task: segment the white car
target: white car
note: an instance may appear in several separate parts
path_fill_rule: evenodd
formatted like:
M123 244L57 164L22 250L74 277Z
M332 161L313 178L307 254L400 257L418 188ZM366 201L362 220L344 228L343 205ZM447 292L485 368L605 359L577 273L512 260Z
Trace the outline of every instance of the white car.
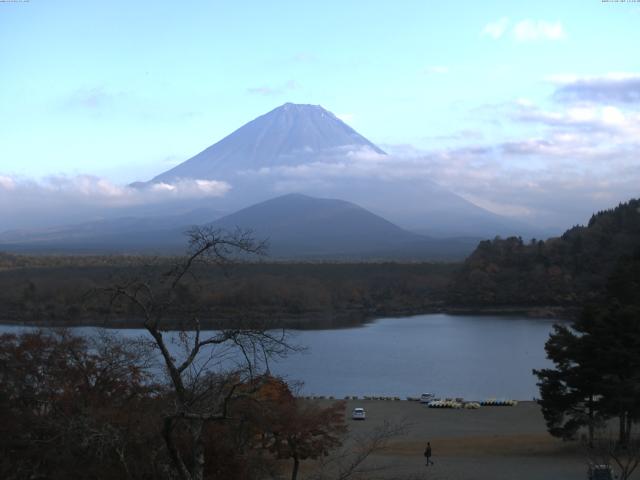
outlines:
M422 393L420 397L420 403L427 404L434 400L435 400L435 395L431 393Z
M365 420L366 418L366 413L364 408L358 407L353 409L352 414L352 419L355 420Z

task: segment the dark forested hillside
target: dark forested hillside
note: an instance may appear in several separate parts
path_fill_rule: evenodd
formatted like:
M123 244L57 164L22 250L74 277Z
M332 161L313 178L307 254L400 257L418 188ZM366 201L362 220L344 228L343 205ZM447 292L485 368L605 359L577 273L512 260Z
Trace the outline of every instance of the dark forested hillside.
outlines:
M561 237L526 243L519 237L483 241L466 261L454 280L450 292L450 302L455 305L470 306L559 306L570 307L598 300L604 295L608 278L621 261L636 254L640 249L640 200L631 200L613 209L599 212L593 215L587 226L575 226L564 233Z
M267 320L270 325L300 328L324 328L356 324L375 316L416 314L442 309L444 293L458 264L433 263L242 263L235 265L226 273L214 266L197 268L197 276L200 286L192 289L190 301L203 312L202 323L211 328L230 325L239 321L262 325ZM57 256L28 257L0 254L0 323L19 323L62 326L85 325L99 325L125 327L138 327L142 324L135 312L115 308L107 317L101 298L91 293L115 283L126 283L134 279L161 278L174 264L176 259L162 257L157 259L141 257L67 257ZM175 317L176 325L182 319L179 313L171 312Z

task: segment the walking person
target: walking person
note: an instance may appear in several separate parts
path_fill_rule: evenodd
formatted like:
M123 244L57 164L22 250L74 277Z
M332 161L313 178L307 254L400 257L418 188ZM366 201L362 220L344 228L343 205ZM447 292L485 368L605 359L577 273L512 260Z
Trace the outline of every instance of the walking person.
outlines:
M427 442L426 449L425 447L424 455L426 459L426 466L433 465L435 464L431 460L432 453L432 449L430 443L431 442Z

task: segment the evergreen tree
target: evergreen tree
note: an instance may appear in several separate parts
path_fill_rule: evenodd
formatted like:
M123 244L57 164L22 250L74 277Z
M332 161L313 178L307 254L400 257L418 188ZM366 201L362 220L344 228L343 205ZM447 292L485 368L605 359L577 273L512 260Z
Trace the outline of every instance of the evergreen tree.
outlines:
M598 423L608 418L617 417L619 421L619 443L623 445L629 443L632 424L640 418L640 254L621 259L609 280L607 287L607 301L603 306L586 308L581 317L569 327L556 326L545 346L548 358L554 362L556 368L533 371L538 376L541 395L540 403L550 433L561 438L573 438L581 427L588 426L590 444L593 439L593 430Z
M572 329L557 324L545 346L547 357L555 363L556 369L533 370L538 377L541 397L539 401L549 432L554 436L565 439L573 439L581 428L587 427L589 434L589 444L593 443L595 427L607 418L607 412L602 408L600 392L603 388L599 381L597 358L594 354L594 346L590 339L577 335L575 323Z

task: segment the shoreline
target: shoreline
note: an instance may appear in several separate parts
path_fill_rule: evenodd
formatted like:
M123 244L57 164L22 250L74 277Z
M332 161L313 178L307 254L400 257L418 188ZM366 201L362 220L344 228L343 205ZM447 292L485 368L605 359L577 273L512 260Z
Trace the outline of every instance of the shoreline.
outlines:
M521 315L533 318L542 318L555 319L564 321L573 319L580 309L576 307L548 306L497 306L471 307L451 306L444 309L443 313L451 315Z
M253 313L253 315L224 313L216 320L201 320L201 329L206 330L217 330L233 328L248 328L281 329L309 331L318 330L336 330L361 327L383 318L406 317L435 314L445 314L453 316L523 316L529 318L569 321L575 317L577 309L573 308L554 306L532 307L521 306L477 307L442 306L427 308L380 309L373 312L363 311L323 312L307 312L299 314L291 314L272 312ZM122 319L110 318L99 320L92 318L75 319L70 321L46 320L18 320L0 317L0 325L42 328L66 328L89 327L126 330L144 328L143 321L139 319ZM176 320L167 323L169 330L180 330L182 321ZM270 320L274 317L278 317L277 321Z
M401 404L414 404L435 410L445 410L450 411L465 410L464 406L460 408L440 407L428 407L427 404L420 402L418 393L416 397L408 397L378 396L374 395L337 397L325 395L296 395L297 398L305 401L326 402L346 402L350 404L357 402L365 404L369 403L374 404L378 403ZM501 399L516 402L514 405L481 405L480 408L489 409L499 409L514 408L520 405L537 405L537 399L522 399L522 400L503 397L489 397L482 399L462 399L462 404L483 402L487 400L492 400ZM441 400L454 398L443 396L441 397L435 397L434 400Z

